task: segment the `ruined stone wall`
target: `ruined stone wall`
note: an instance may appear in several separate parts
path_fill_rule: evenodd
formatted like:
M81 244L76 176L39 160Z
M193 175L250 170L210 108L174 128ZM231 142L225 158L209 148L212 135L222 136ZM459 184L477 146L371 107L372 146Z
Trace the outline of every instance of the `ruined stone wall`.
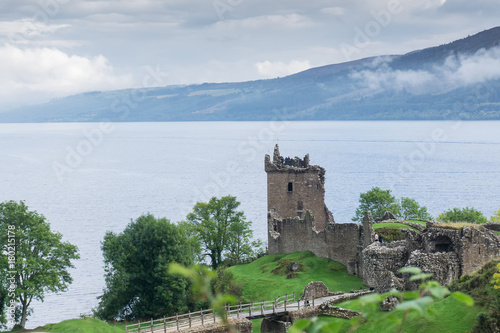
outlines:
M474 272L491 259L500 257L500 241L495 233L480 226L467 226L460 229L454 229L440 228L438 224L428 224L427 228L419 234L414 231L402 229L406 237L405 241L389 243L386 247L375 242L363 251L363 278L366 285L373 287L380 291L386 291L392 287L397 287L403 289L409 289L416 288L417 284L408 282L407 276L403 276L397 272L401 267L414 266L421 268L425 272L434 274L432 278L444 285L450 284L453 280Z
M500 240L494 232L489 230L481 230L477 227L472 227L466 226L462 229L461 236L462 243L459 254L461 261L461 274L463 275L472 273L481 267L485 263L489 260L500 257Z
M341 224L328 224L324 230L318 232L313 229L314 225L314 218L307 210L304 219L295 218L279 220L271 218L269 227L268 248L270 254L287 254L299 251L310 251L319 257L325 257L340 262L348 268L348 273L363 276L359 267L360 261L359 255L363 247L364 242L363 233L363 225L355 223Z
M412 252L405 266L412 266L419 267L422 271L433 274L432 279L443 285L449 285L453 280L457 279L461 276L460 271L460 262L457 253L453 252L447 252L427 253L417 250ZM415 284L411 289L415 289L419 286Z
M395 283L392 281L384 281L393 278L392 276L386 276L385 273L389 271L392 272L397 272L400 268L404 267L408 259L409 255L406 249L406 241L389 242L386 246L381 246L379 242L375 242L363 250L363 281L365 285L377 288L377 291L386 291Z

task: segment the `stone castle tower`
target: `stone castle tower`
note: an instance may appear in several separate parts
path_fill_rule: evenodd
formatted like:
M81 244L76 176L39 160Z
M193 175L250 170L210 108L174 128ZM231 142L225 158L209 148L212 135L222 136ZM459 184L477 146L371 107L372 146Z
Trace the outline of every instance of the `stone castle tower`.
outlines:
M325 195L325 169L319 166L309 164L309 157L308 153L303 160L297 157L293 158L283 158L280 154L278 144L274 149L273 159L272 162L269 155L265 155L265 170L267 174L267 184L268 214L281 218L292 218L296 217L303 219L306 211L310 211L314 219L314 226L317 231L321 231L329 224L334 222L333 216L326 206L324 201Z

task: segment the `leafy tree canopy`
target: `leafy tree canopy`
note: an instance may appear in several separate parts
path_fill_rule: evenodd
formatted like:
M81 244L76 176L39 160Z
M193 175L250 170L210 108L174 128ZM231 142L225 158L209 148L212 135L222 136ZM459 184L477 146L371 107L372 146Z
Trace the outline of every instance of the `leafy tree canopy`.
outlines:
M29 211L24 202L7 201L0 204L0 248L0 268L5 290L9 288L5 284L8 277L15 277L15 291L12 295L20 305L20 316L18 326L24 328L29 313L28 309L33 299L43 301L45 293L52 292L61 292L67 290L68 285L73 281L67 269L74 267L70 260L79 259L77 247L67 242L62 242L61 234L50 231L50 226L43 215L39 214L35 211ZM10 290L7 298L11 298Z
M500 222L500 209L496 211L495 211L494 215L491 218L491 222L498 222L496 223Z
M399 217L404 220L413 219L423 219L432 220L432 216L428 212L426 206L420 206L416 200L411 198L402 197L400 201L400 212Z
M161 316L174 314L186 310L188 299L188 282L185 278L170 275L167 271L169 264L174 262L185 265L191 265L194 261L186 233L180 226L173 224L165 218L155 218L151 213L140 217L128 225L122 233L107 232L102 243L102 248L105 264L105 277L106 287L95 312L96 316L102 319L126 318L131 319L148 319Z
M427 219L431 221L432 217L428 212L426 206L420 206L416 200L408 197L403 197L399 200L392 195L390 190L383 190L378 187L374 187L366 193L361 193L359 201L360 205L356 211L356 215L351 219L356 222L361 221L366 211L371 211L373 218L381 218L387 210L392 212L396 218L403 219Z
M392 195L390 190L383 190L378 187L374 187L366 193L361 193L359 201L360 204L356 211L355 215L352 219L353 221L358 222L362 221L363 216L366 211L371 211L373 218L381 218L386 211L391 211L395 216L399 215L400 211L399 204L395 197Z
M483 214L483 213L473 208L466 207L461 209L457 208L453 208L441 214L437 218L437 222L458 222L477 223L477 224L484 223L488 223L487 218Z
M251 222L246 220L244 213L236 210L240 204L234 196L227 196L220 198L212 197L208 203L198 202L194 207L192 213L188 214L186 223L194 236L198 240L201 258L210 257L211 267L215 269L222 264L225 258L237 263L254 255L253 247L260 246L260 243L251 241L253 234L251 227Z

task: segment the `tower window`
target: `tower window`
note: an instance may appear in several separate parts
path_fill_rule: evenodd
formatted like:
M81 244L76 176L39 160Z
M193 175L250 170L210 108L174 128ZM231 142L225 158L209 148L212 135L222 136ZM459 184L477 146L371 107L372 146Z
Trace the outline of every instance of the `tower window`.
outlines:
M288 192L293 192L293 184L294 183L290 182L288 184Z

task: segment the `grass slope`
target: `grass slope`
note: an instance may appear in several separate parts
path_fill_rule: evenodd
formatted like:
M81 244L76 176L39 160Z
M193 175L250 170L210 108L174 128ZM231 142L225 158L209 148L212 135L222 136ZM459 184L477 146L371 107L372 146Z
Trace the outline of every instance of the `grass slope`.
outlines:
M312 281L323 281L330 291L349 291L353 289L360 289L365 288L361 279L357 277L348 275L346 267L343 265L330 259L316 257L312 252L296 252L296 253L285 255L268 255L258 259L252 263L230 267L228 270L233 273L235 282L242 286L242 293L246 301L256 301L269 300L287 294L296 293L296 297L300 298L304 290L305 285ZM288 278L285 272L286 268L290 262L300 263L301 267L293 278Z
M75 319L63 321L59 323L55 324L51 324L45 325L42 330L36 330L41 332L68 333L121 333L125 331L123 325L117 326L116 327L112 325L95 318L87 318L83 319Z
M402 332L414 333L419 332L425 333L429 332L450 333L463 332L470 331L481 308L476 306L472 307L467 307L453 298L447 298L431 306L431 313L423 316L413 312L409 314L404 324ZM356 332L363 333L380 332L381 327L369 321L357 329ZM321 317L322 319L330 322L335 321L340 321L343 323L340 332L348 332L350 328L350 322L347 320L328 317ZM337 304L341 307L361 311L358 299ZM399 324L388 322L384 322L383 332L397 332L399 328ZM397 316L401 319L404 315L400 312Z
M396 229L400 229L404 228L407 229L411 229L418 232L420 231L410 226L400 223L387 223L381 222L383 223L377 223L373 224L373 229L376 230L382 228Z

